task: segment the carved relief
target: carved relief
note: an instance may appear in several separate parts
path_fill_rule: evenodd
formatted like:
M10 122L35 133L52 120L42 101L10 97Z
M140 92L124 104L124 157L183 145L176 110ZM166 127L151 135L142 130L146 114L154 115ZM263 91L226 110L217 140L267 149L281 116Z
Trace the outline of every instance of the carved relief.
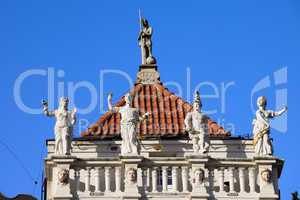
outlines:
M199 169L194 170L193 177L193 184L196 185L200 185L204 183L205 174L204 170L199 168Z
M126 173L126 179L128 184L135 184L137 180L137 173L136 169L132 168L129 168Z
M267 169L266 169L262 171L261 174L261 179L266 183L271 183L272 178L272 174L271 170Z
M65 185L69 183L69 170L65 169L61 169L58 173L58 180L60 184Z
M153 70L149 70L149 71L144 70L139 72L138 71L137 78L137 82L140 83L147 84L158 83L160 79L160 76L158 72Z

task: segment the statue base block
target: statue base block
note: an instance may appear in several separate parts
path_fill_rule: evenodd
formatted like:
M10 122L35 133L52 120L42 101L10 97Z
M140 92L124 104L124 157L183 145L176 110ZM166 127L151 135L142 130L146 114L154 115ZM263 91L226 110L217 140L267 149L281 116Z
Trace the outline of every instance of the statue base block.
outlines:
M190 199L193 200L208 200L209 199L209 195L206 193L207 194L203 193L194 193L194 191L191 195Z
M53 196L53 200L69 200L73 199L73 196L70 194L65 194L63 193L67 191L63 190L61 191L56 191L56 193L54 197ZM68 189L67 190L68 192Z
M260 200L278 200L279 199L278 195L270 195L260 194L259 199Z
M138 200L142 197L141 196L140 194L135 194L127 193L127 192L123 194L122 199L125 200Z

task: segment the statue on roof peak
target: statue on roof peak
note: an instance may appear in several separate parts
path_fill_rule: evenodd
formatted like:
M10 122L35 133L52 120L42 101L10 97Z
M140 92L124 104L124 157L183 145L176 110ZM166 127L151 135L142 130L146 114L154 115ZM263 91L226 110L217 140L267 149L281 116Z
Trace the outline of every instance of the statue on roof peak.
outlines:
M140 30L138 39L139 43L140 48L141 46L142 61L142 65L152 64L156 64L156 60L152 54L152 41L151 39L153 31L152 27L149 24L148 20L144 18L141 18L141 15L140 18Z

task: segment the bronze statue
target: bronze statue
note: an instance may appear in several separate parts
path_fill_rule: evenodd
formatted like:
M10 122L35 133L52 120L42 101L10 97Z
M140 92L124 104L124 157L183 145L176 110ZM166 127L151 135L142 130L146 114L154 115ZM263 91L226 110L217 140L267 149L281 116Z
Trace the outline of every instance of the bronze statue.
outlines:
M138 39L139 43L140 48L141 46L142 60L142 64L155 64L156 62L156 61L152 54L152 41L151 39L153 31L152 27L151 27L146 19L142 18L141 20L140 18L141 28Z

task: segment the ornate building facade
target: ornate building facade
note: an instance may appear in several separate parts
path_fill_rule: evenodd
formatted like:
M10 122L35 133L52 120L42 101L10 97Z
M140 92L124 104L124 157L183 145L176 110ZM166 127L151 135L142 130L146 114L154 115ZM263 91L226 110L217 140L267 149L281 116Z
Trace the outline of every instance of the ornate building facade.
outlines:
M183 99L170 92L161 82L156 60L152 54L152 29L146 20L142 20L143 27L140 32L139 41L142 53L142 64L139 69L134 87L116 103L112 104L112 95L108 96L109 111L102 115L99 120L82 133L80 138L71 138L70 130L74 124L76 110L69 112L66 105L52 113L57 118L56 131L56 139L47 141L48 154L45 163L47 199L56 200L65 200L78 199L82 200L103 199L107 200L128 199L151 199L155 200L168 199L229 200L233 199L248 200L275 200L280 199L280 192L278 184L284 161L272 155L260 155L253 144L253 139L247 139L240 137L234 137L206 115L201 112L202 105L199 93L195 94L194 102L190 104ZM264 141L271 142L265 137L269 130L265 127L261 132L257 123L256 130L258 134L255 138L256 143L264 146ZM59 143L67 145L69 140L73 149L69 152L69 148L62 146L62 152L57 151ZM44 101L44 110L47 115L47 103ZM274 116L282 113L274 112ZM69 124L68 117L73 120ZM256 122L260 120L258 115ZM269 115L265 115L266 120Z

